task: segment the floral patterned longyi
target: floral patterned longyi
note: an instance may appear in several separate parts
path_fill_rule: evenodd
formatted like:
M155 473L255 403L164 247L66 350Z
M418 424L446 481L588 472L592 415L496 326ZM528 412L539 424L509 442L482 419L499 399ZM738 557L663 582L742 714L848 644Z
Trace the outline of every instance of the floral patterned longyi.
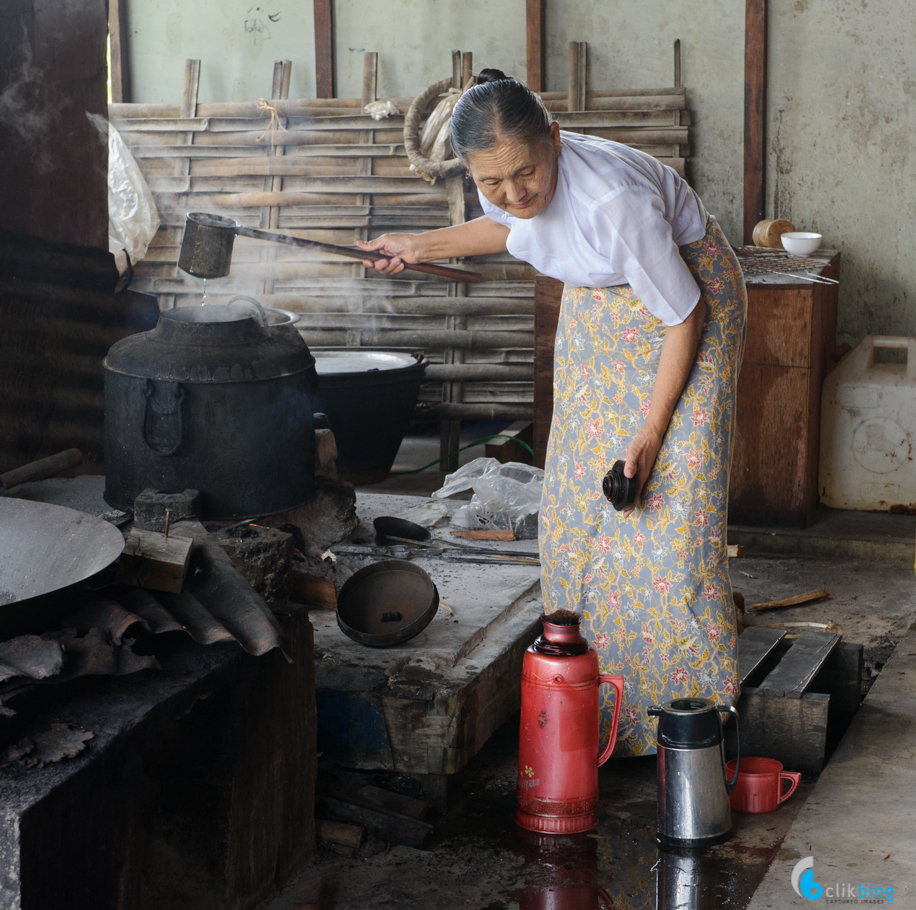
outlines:
M714 218L704 238L680 250L699 285L708 314L696 361L674 412L647 487L633 515L625 520L603 497L600 481L613 462L622 457L648 410L666 326L648 312L629 286L565 289L555 349L553 421L548 449L541 514L540 543L545 610L574 609L583 614L583 632L598 651L601 673L624 675L626 684L615 756L654 754L656 725L645 709L676 697L704 697L732 705L738 696L735 614L728 571L726 528L729 468L733 447L736 388L744 341L747 300L741 268ZM602 726L609 732L613 693L602 690Z

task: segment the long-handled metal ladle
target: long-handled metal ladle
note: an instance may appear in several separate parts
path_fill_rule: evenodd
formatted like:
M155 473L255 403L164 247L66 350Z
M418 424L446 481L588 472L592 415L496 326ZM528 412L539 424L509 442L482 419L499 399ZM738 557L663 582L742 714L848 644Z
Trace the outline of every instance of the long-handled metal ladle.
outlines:
M207 213L189 213L187 218L178 261L179 268L196 277L207 279L223 277L229 274L235 236L243 236L331 253L355 259L375 261L391 258L382 254L293 236L286 234L243 227L231 218ZM482 277L479 273L426 263L405 264L406 270L431 274L455 281L479 283Z

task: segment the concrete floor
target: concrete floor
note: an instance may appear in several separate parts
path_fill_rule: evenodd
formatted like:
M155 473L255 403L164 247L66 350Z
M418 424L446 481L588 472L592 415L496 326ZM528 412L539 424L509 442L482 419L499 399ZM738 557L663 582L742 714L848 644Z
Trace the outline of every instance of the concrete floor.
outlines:
M880 873L861 859L891 853L900 860L893 870L899 893L911 878L916 853L910 833L916 802L916 766L906 766L916 750L916 638L906 638L916 615L916 588L911 567L836 559L754 557L732 561L732 579L749 604L823 586L833 596L820 604L772 613L768 621L834 621L844 629L846 640L864 643L866 658L877 673L888 660L855 723L821 777L806 775L796 794L773 815L734 815L734 839L699 856L674 856L660 852L655 845L655 759L613 760L600 771L600 825L590 835L528 843L513 826L518 731L511 721L496 734L463 774L464 800L438 828L427 850L391 847L371 838L354 859L345 859L324 847L311 873L324 881L322 910L421 910L435 905L483 910L525 910L529 908L658 908L686 910L759 910L792 906L791 868L799 858L814 854L819 881L831 881L862 864L875 883ZM269 910L292 910L292 891L270 905Z
M732 581L749 605L822 587L831 597L819 603L755 615L747 623L832 622L844 630L845 641L863 643L869 676L878 676L849 732L821 776L806 775L794 796L772 815L734 815L735 837L697 857L660 853L655 842L655 758L612 760L600 771L600 824L594 832L573 838L526 839L514 827L517 728L511 720L490 741L461 776L464 799L439 825L427 850L388 846L371 837L354 858L345 858L324 847L309 875L323 881L321 910L419 910L431 907L495 910L626 908L677 910L776 910L808 904L792 892L791 872L798 859L813 855L815 877L825 888L839 881L896 887L896 907L916 897L913 883L916 853L911 832L916 806L916 677L916 586L913 575L914 517L822 512L814 529L788 532L766 529L733 529L751 549L749 558L731 560ZM441 474L395 475L365 491L426 494L441 484ZM438 437L408 441L399 458L401 468L438 456ZM292 888L263 910L292 910Z

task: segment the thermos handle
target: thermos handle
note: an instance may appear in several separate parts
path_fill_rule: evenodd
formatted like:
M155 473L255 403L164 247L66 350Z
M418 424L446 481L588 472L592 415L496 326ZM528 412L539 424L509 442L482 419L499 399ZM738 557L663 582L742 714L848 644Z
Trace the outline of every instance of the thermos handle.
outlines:
M726 780L726 791L728 795L731 795L736 785L740 770L740 761L741 755L740 740L739 715L734 706L729 706L727 709L723 707L717 707L718 711L725 712L726 710L734 716L736 725L736 737L737 751L736 755L734 775L731 780ZM724 753L723 754L723 775L725 774Z
M605 684L613 686L615 690L615 700L611 731L607 745L598 760L598 767L602 766L610 757L616 743L618 729L620 708L623 700L624 677L620 676L600 674L598 678L599 686Z

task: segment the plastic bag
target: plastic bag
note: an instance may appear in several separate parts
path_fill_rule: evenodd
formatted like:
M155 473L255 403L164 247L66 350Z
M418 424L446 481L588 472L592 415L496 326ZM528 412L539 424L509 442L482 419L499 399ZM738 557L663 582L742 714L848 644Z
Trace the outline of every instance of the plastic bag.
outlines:
M392 115L399 115L400 111L391 100L369 102L364 108L364 112L368 114L372 119L378 121L387 118Z
M443 487L432 494L434 498L444 498L472 488L475 494L468 504L460 508L453 517L453 523L472 529L485 527L508 530L513 530L517 539L529 539L537 536L537 522L544 476L543 470L515 462L502 464L493 458L477 458L446 478Z
M159 214L151 191L131 152L116 129L104 118L98 115L86 114L108 141L108 195L109 217L109 250L115 257L119 273L123 275L128 269L127 255L132 263L138 263L145 255L148 247L160 224Z

